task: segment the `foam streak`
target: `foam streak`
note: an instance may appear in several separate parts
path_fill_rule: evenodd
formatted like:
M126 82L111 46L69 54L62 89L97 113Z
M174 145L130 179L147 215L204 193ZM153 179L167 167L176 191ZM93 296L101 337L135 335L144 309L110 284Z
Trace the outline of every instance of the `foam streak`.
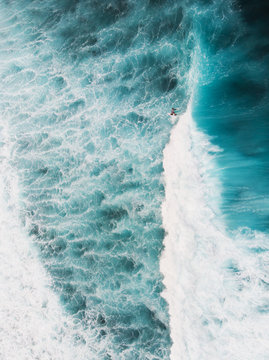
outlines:
M266 277L262 264L267 262L265 253L258 255L247 251L247 245L251 237L264 245L266 240L262 234L239 231L231 236L228 236L219 211L220 189L216 174L217 170L214 158L221 150L212 146L206 136L196 129L192 116L191 104L172 131L170 141L164 151L164 172L166 188L166 196L162 208L163 222L167 235L164 242L165 247L160 264L166 288L163 295L169 304L170 323L172 341L171 360L188 359L264 359L269 355L268 342L268 323L263 312L259 310L268 299L268 295L262 284Z

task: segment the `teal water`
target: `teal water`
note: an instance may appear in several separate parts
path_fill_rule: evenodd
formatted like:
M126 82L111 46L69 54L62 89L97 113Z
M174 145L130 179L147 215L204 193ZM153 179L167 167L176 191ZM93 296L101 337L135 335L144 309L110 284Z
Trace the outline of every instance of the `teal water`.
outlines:
M179 3L110 1L51 2L26 1L1 4L2 39L1 56L5 58L2 80L1 100L4 112L4 119L9 122L9 140L13 146L11 162L19 177L21 217L39 251L40 260L51 276L53 288L66 312L72 315L85 328L85 336L75 336L74 343L87 344L87 337L95 337L96 344L105 343L98 356L105 359L122 357L127 359L168 359L170 339L167 305L160 295L163 288L158 259L161 253L164 234L160 206L164 195L162 151L169 138L171 123L166 119L172 103L179 105L183 112L188 100L186 93L186 80L190 64L190 52L193 46L189 38L189 26L184 17L184 11Z
M243 310L239 317L248 319L255 332L266 331L264 321L268 308L266 264L269 205L268 200L268 32L266 24L268 4L255 5L250 2L148 0L78 1L2 1L0 5L1 107L1 162L4 156L18 182L17 209L23 231L27 233L37 252L37 259L44 269L64 314L73 321L68 342L73 349L87 349L82 353L68 355L74 359L170 359L172 343L185 343L179 355L184 359L215 359L218 352L220 358L247 359L231 341L230 351L210 352L211 348L222 349L222 333L225 345L235 337L239 342L244 333L233 313L224 308L223 315L208 315L208 306L214 311L226 296L228 305L244 293L244 310L258 298L254 311ZM192 115L199 131L207 135L212 147L203 147L204 138L191 133L193 145L187 148L176 174L184 174L184 169L193 169L192 157L185 163L188 154L192 153L206 169L205 151L214 157L214 166L202 176L201 184L208 174L218 179L219 188L208 197L205 206L210 208L212 202L218 202L217 218L231 236L230 248L239 242L242 253L226 256L216 252L217 273L198 271L201 259L191 258L190 264L195 270L188 279L195 279L210 297L209 301L203 292L185 289L188 301L181 303L174 293L175 301L190 321L182 331L182 339L175 338L171 332L171 304L161 296L164 286L159 264L165 236L161 208L165 195L163 152L174 126L167 114L174 105L181 116L186 110L191 97L193 102ZM194 195L186 191L178 200L182 213L170 208L171 217L177 217L178 229L185 214L190 213L190 220L183 225L194 229L194 238L207 244L207 229L199 226L200 216L204 212ZM217 276L211 274L220 274L225 280L232 274L231 288L216 290ZM178 243L174 253L178 260L174 271L190 267L181 263L183 251ZM209 254L211 250L199 245L193 253ZM266 351L260 343L259 359L266 358ZM227 241L212 230L212 238ZM200 333L194 330L201 321L204 327ZM57 341L62 344L64 336L58 331ZM60 358L51 351L48 359ZM12 185L5 187L5 192L12 193ZM201 188L190 176L197 191ZM7 176L5 168L2 164L2 176ZM174 283L174 289L180 288L182 284ZM185 323L174 319L179 327ZM180 156L175 149L175 159ZM251 272L256 265L257 273ZM7 144L10 152L5 154Z
M267 17L269 9L266 0L258 3L238 1L231 6L221 9L222 15L218 22L214 20L208 22L206 26L199 26L199 34L201 38L201 50L205 57L201 71L201 80L197 89L197 104L194 109L194 117L198 124L206 133L212 137L212 142L224 150L222 155L218 158L219 174L223 184L223 200L222 209L226 220L230 228L246 227L268 233L268 219L269 211L268 184L269 155L268 136L269 127L268 118L269 114L268 61L268 34Z

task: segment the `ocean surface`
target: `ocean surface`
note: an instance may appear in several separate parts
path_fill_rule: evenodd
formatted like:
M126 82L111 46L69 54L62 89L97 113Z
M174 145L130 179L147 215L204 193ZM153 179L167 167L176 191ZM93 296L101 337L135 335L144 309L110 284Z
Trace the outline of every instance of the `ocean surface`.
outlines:
M1 294L0 357L6 360L169 360L269 360L269 255L269 51L268 2L211 0L57 0L0 0L0 241ZM178 115L175 119L168 115L172 106L177 108Z

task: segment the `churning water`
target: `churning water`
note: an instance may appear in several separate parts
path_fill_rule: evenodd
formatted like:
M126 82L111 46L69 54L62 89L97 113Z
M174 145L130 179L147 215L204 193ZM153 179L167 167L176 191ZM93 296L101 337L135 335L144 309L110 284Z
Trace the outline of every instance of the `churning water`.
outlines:
M236 1L105 0L15 1L0 0L0 91L1 121L0 127L1 175L1 309L4 321L0 324L3 359L107 359L175 360L186 359L269 359L268 237L269 220L268 174L269 165L268 50L267 4ZM167 114L173 105L179 109L178 122L173 126Z

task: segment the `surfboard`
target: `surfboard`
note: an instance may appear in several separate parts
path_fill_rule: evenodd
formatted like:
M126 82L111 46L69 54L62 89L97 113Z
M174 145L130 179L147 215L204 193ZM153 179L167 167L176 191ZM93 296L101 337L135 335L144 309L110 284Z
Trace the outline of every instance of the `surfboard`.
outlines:
M171 123L175 123L176 119L177 119L178 115L171 115L171 113L169 113L167 114L171 117L170 118Z

